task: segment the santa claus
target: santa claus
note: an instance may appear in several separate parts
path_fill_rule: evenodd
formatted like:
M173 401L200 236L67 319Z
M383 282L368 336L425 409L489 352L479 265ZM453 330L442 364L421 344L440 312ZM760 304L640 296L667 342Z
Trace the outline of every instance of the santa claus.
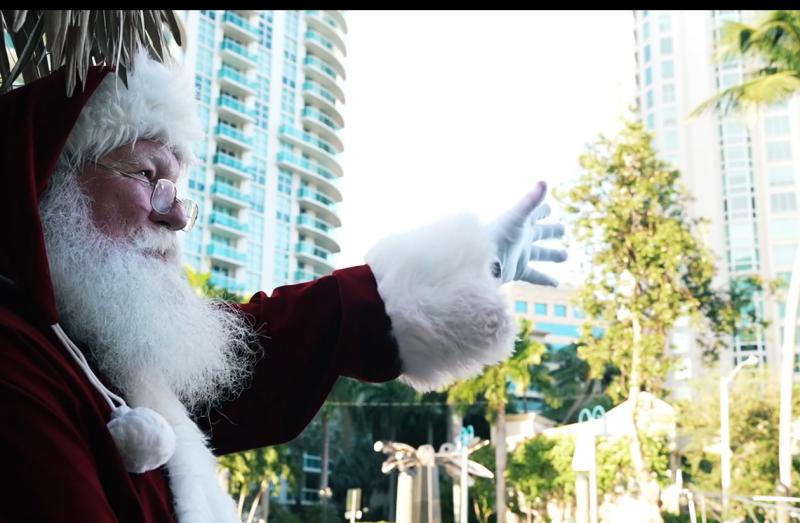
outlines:
M191 74L177 66L165 65L138 54L124 86L108 67L91 68L81 91L65 96L65 74L57 73L0 96L0 185L0 208L6 223L0 262L0 409L4 415L0 436L4 481L0 514L1 521L160 522L237 522L235 507L216 481L214 456L292 440L312 420L339 375L376 382L399 378L424 391L468 376L510 354L516 327L499 285L512 279L553 286L556 281L528 266L531 260L564 261L565 252L533 246L535 240L562 236L561 225L536 223L548 214L543 182L500 219L484 225L471 215L457 216L416 231L389 237L367 252L365 265L338 270L313 282L276 288L271 296L259 291L244 305L209 301L196 295L181 273L177 233L193 226L198 207L175 190L179 179L193 161L192 149L198 139Z

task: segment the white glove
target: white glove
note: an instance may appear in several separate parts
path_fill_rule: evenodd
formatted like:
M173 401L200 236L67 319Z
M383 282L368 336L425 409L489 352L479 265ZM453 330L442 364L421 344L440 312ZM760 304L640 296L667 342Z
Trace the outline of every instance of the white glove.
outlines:
M529 261L543 261L562 262L566 260L568 254L564 250L539 247L532 244L536 241L563 237L565 227L561 224L537 224L539 220L546 218L550 213L549 205L542 204L547 191L546 183L540 180L533 191L524 196L511 210L502 215L488 226L491 235L497 246L497 256L492 267L493 274L504 283L514 280L521 280L536 284L556 287L558 283L556 279L528 266Z

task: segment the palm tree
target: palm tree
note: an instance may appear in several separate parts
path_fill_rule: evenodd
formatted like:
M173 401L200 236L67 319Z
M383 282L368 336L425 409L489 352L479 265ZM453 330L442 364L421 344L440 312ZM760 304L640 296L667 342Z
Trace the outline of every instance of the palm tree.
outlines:
M63 68L67 77L66 88L69 97L78 81L83 82L91 65L116 65L121 81L126 82L126 73L138 48L147 50L155 59L162 61L169 56L169 34L180 47L185 39L185 31L176 12L169 10L1 10L0 15L0 95L12 89L16 79L21 76L24 82L30 82ZM13 48L6 50L6 34ZM9 61L9 54L17 59L13 65Z
M513 382L521 391L526 391L531 383L531 366L539 363L546 346L531 339L532 323L528 320L522 319L520 328L515 341L514 351L511 357L499 363L485 368L482 374L471 379L458 382L449 389L448 402L463 408L475 402L481 394L487 402L487 415L495 421L496 497L496 523L505 523L506 502L505 469L507 458L505 420L506 416L506 406L509 400L508 384Z
M765 18L756 25L730 21L723 25L717 57L718 61L741 59L753 67L746 74L744 82L724 89L699 105L690 115L690 118L715 109L724 115L733 110L752 109L764 104L769 104L785 100L794 94L800 92L800 11L792 10L776 10L768 12Z
M766 17L756 26L730 21L723 29L721 52L719 56L721 60L736 58L750 59L756 66L747 76L743 83L725 89L697 107L690 116L695 116L712 109L724 114L733 109L755 109L765 104L770 104L785 100L800 91L800 10L775 10L767 13ZM781 383L779 453L779 494L788 495L791 490L791 420L792 386L795 356L793 343L785 343L782 356ZM790 289L797 289L800 263L800 250L795 259ZM787 506L781 505L778 512L778 520L783 523L789 520ZM790 290L787 317L794 317L792 294ZM789 334L787 339L793 339L793 335Z

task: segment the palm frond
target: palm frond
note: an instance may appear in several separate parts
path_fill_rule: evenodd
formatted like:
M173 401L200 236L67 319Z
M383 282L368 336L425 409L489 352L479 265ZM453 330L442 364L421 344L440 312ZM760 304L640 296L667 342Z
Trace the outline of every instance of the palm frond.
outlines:
M126 83L126 75L137 49L146 49L155 60L163 61L169 59L168 34L180 45L185 41L185 31L179 19L173 11L165 10L3 10L0 14L0 54L0 94L9 91L20 74L26 83L61 69L65 69L67 96L71 94L78 83L83 84L89 68L94 65L115 65L120 78ZM10 68L7 57L10 53L15 58L14 68ZM13 49L6 49L6 34L11 38Z
M796 71L781 71L771 74L760 76L723 90L702 103L690 113L689 118L694 118L706 112L717 110L722 116L737 111L741 111L750 109L761 104L769 104L781 101L800 91L800 77Z

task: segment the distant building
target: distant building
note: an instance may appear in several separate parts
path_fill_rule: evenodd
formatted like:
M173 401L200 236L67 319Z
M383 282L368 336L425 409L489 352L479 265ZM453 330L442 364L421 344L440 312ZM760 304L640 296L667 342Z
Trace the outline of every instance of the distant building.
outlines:
M800 102L796 95L787 102L768 106L748 121L740 116L705 115L689 120L688 115L694 108L720 90L742 82L748 69L739 59L716 63L711 58L717 49L722 26L728 21L754 22L765 12L732 10L635 10L634 14L635 54L637 62L638 108L642 120L655 137L654 144L661 158L676 165L695 200L689 209L693 216L707 218L710 223L702 235L718 259L719 285L736 276L759 275L770 281L782 277L787 282L800 237L800 210L797 203L800 186ZM779 300L759 297L757 312L771 324L752 338L731 340L730 350L721 357L722 369L731 368L753 353L762 363L776 370L779 366L785 305ZM701 348L696 344L694 330L686 322L673 331L673 341L681 366L671 379L671 387L679 397L686 395L689 381L702 375Z
M200 216L193 230L183 238L183 261L197 271L212 273L212 284L246 295L289 283L307 281L329 273L335 268L333 257L340 249L335 230L341 226L338 207L343 198L338 183L343 174L339 156L344 147L339 132L344 124L341 109L344 99L346 21L342 11L202 10L182 11L191 42L185 60L195 73L195 93L205 139L195 148L200 163L189 170L187 194L199 204Z

